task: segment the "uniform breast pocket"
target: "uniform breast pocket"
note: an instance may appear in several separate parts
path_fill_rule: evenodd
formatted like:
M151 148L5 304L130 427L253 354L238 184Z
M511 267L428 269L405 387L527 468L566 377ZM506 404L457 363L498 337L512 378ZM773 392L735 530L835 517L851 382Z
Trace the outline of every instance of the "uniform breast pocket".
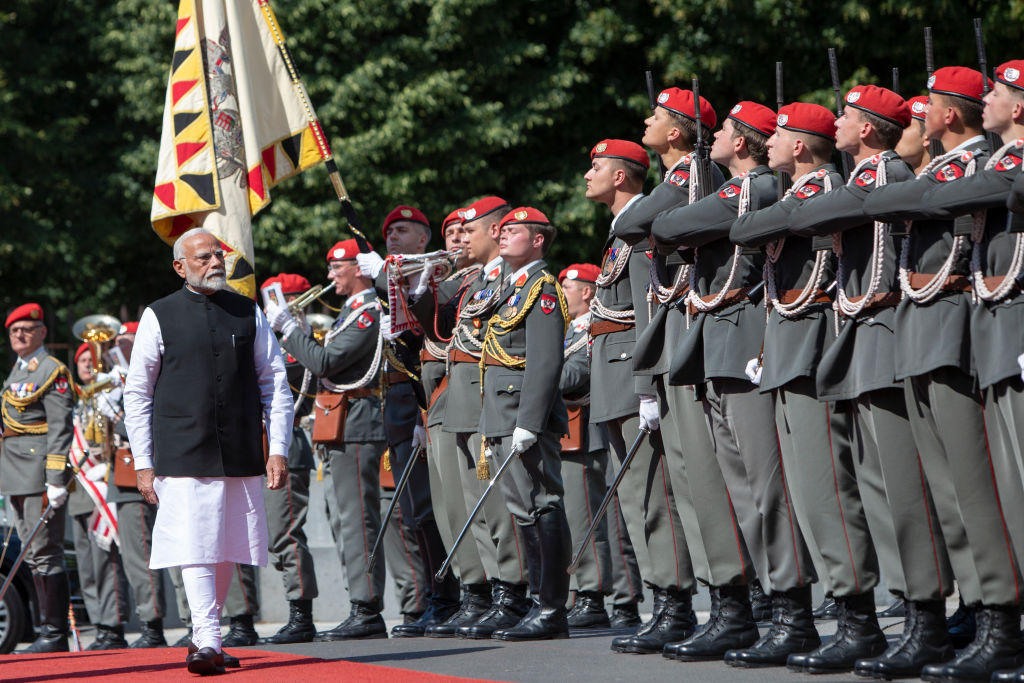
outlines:
M504 375L497 378L495 383L496 393L501 396L516 396L520 393L522 385L522 375Z
M635 341L631 339L619 342L614 342L607 344L607 352L608 362L612 363L630 361L632 358Z

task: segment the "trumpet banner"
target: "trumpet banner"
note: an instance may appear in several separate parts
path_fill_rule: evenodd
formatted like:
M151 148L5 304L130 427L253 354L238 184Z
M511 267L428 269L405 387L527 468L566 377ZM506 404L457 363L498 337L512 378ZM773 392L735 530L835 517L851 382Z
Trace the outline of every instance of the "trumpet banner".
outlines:
M165 104L161 141L151 213L152 228L169 245L191 227L202 226L218 237L224 247L228 285L246 297L256 295L251 219L270 202L270 189L283 180L324 160L330 152L308 98L294 68L268 0L181 0Z

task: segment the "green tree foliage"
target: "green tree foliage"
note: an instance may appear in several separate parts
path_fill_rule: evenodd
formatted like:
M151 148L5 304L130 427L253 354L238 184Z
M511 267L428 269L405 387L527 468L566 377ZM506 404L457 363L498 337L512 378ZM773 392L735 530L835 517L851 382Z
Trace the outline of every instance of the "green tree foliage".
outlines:
M934 27L936 64L976 64L971 17L983 17L990 67L1019 55L1017 29L1024 14L1024 0L1001 3L947 0L820 3L809 0L651 0L647 2L594 0L277 0L273 5L371 242L385 213L398 202L421 206L436 225L450 210L491 192L544 210L561 229L550 259L555 265L598 258L610 215L582 196L589 149L604 137L640 140L648 107L642 72L651 67L659 88L673 83L685 87L694 73L721 118L741 98L775 104L774 62L784 61L786 97L834 106L825 48L836 46L844 89L857 81L890 85L892 67L899 67L903 95L924 93L923 26ZM34 298L45 304L56 340L66 342L71 319L99 311L135 318L142 306L178 285L169 267L170 250L151 231L148 220L177 2L170 0L11 0L0 14L0 310ZM257 279L287 269L323 281L323 252L347 229L322 167L280 184L254 225Z

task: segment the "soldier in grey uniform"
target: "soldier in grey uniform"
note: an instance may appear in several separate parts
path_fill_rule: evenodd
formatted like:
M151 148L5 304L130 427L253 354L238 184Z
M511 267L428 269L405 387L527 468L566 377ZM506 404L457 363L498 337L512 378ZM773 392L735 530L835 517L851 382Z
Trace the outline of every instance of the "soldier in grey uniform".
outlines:
M74 398L73 382L68 368L48 353L43 345L47 332L41 307L33 302L16 307L4 320L11 346L18 359L4 382L0 407L3 419L3 439L0 452L0 480L5 498L10 501L15 517L15 528L20 537L26 539L49 504L55 508L30 545L25 561L31 570L39 607L41 634L25 651L36 653L68 651L68 623L69 587L63 564L63 541L65 526L65 504L72 475L68 455L73 436L72 413Z
M691 269L688 314L692 317L689 349L682 351L673 381L705 385L704 401L717 457L750 555L763 585L772 592L773 626L759 641L748 603L734 585L719 596L729 629L708 629L673 647L672 654L683 660L725 657L728 663L738 666L784 665L789 654L811 650L820 644L811 613L810 584L817 579L791 505L778 448L771 397L760 393L745 373L748 361L758 355L764 335L764 317L755 307L762 294L763 257L758 250L747 251L729 241L728 232L738 215L770 205L777 200L776 180L767 167L767 140L776 127L776 113L763 105L744 101L734 106L715 138L710 159L727 166L733 175L718 191L697 202L661 213L654 221L651 232L660 248L696 247L695 262ZM740 649L725 649L728 641Z
M559 441L567 429L567 417L559 386L563 360L560 351L568 323L564 296L555 278L547 271L543 259L557 232L543 213L533 208L523 206L510 212L500 221L500 253L511 273L501 280L495 312L487 324L479 367L484 387L480 430L498 463L513 458L500 482L508 508L525 540L532 607L515 625L494 631L492 638L513 641L568 638L567 603L569 582L568 567L572 550L570 532L563 501Z
M372 573L367 572L368 555L380 528L379 473L386 437L383 427L378 393L383 341L379 322L381 311L370 281L360 275L355 259L359 249L355 238L336 243L327 253L328 277L335 282L335 292L347 297L337 320L325 337L323 346L296 328L297 324L284 307L268 312L268 319L282 335L281 347L321 380L321 391L330 390L331 396L322 394L314 408L315 420L329 420L324 411L343 410L343 433L329 435L326 443L332 480L328 493L333 514L331 521L341 561L345 568L352 607L350 617L333 629L316 634L315 641L328 641L361 638L387 638L387 628L381 615L385 575L384 562L377 562Z
M921 676L957 680L989 675L997 668L1014 668L1024 661L1019 640L1020 575L999 501L970 345L971 286L966 245L974 228L973 216L962 220L928 218L924 195L933 189L952 187L958 180L983 169L992 152L982 133L983 74L964 67L943 67L929 79L929 103L925 124L928 137L941 141L946 153L933 159L916 179L875 189L864 201L864 213L880 221L910 221L901 251L899 280L904 295L895 313L895 359L897 379L903 379L910 424L943 531L949 546L951 563L965 604L977 607L978 627L974 645L952 663L926 665ZM964 530L966 546L959 541Z

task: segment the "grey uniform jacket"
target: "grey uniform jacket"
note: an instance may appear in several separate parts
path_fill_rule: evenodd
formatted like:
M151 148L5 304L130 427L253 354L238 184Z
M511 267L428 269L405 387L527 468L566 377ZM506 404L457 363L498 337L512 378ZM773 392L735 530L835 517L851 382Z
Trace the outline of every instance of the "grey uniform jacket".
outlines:
M588 338L588 320L570 323L563 345L564 349L563 356L564 360L559 383L559 388L566 404L581 405L581 420L587 428L582 431L583 441L579 453L592 453L608 449L607 431L604 425L596 424L590 421L589 399L590 391L590 356L588 344L579 341ZM565 354L578 342L583 343L571 353Z
M369 307L356 322L321 346L310 336L295 329L280 345L299 362L319 377L325 377L337 384L346 384L354 382L363 376L372 362L380 329L380 311ZM375 396L350 400L344 435L345 442L377 442L386 440L379 399ZM342 311L331 330L337 328L351 311L367 301L369 294L350 303L350 309ZM379 376L370 381L369 388L379 388Z
M548 432L560 437L567 431L567 415L559 387L563 358L561 353L567 323L563 313L564 299L556 280L546 271L546 264L542 261L530 267L525 283L519 286L514 282L503 287L495 313L488 324L488 336L496 341L507 355L526 360L523 368L486 365L484 376L484 400L479 432L489 438L510 436L516 427L535 433ZM502 334L494 336L495 331L504 329L500 321L513 325ZM530 299L538 286L539 294L531 303ZM485 351L493 350L485 344Z
M987 142L981 141L970 146L926 175L904 183L889 184L872 192L864 201L864 212L870 217L886 221L914 220L909 240L908 268L916 273L936 274L951 252L954 239L954 221L926 218L924 199L927 192L937 187L949 188L965 176L965 167L974 158L980 170L991 154ZM895 316L895 362L897 379L921 375L944 366L958 367L963 372L973 374L970 340L971 295L964 292L945 293L929 304L919 305L905 297L898 307ZM951 274L967 275L970 249L964 249L957 258Z
M914 178L911 169L891 150L864 160L858 164L847 183L827 194L820 193L794 209L790 216L790 225L795 234L810 236L840 235L846 294L851 298L862 296L868 289L871 277L871 260L874 243L874 221L865 216L863 205L866 197L876 190L879 164L884 162L888 184L904 182ZM895 307L869 307L853 321L840 317L840 332L821 359L816 379L818 395L821 400L853 399L869 391L900 386L895 377L894 332ZM900 244L886 228L882 241L882 275L876 293L899 292L897 267Z
M38 495L44 491L46 484L66 487L73 477L68 458L73 435L72 413L74 402L74 388L68 368L57 359L43 352L36 356L37 361L35 369L21 368L16 365L3 384L2 405L4 432L10 435L3 439L0 454L0 484L4 495Z
M741 253L730 289L746 289L750 293L741 301L709 313L699 313L691 323L691 331L675 357L670 372L670 384L700 384L710 378L732 378L747 380L745 371L748 361L760 353L764 331L764 317L757 307L764 257L759 253ZM729 237L729 232L737 217L743 177L734 177L723 184L718 191L693 204L676 208L659 215L653 224L652 231L656 244L672 247L696 247L695 279L697 295L705 296L724 289L733 265L734 246ZM750 212L777 202L777 181L766 165L750 170ZM692 329L695 324L701 330L699 335Z
M826 244L815 244L813 239L792 234L790 230L790 216L793 210L809 199L825 192L827 178L834 190L844 183L833 164L825 164L812 171L813 175L774 205L739 216L730 229L730 239L736 244L747 247L759 247L781 239L785 240L774 267L774 278L777 294L792 290L801 291L808 284L818 252L815 247L829 252L815 290L820 292L834 281L834 258L830 251L831 241L825 237ZM797 318L786 318L773 308L766 324L760 391L767 392L800 377L814 377L823 352L833 338L828 302L821 302L808 306Z

